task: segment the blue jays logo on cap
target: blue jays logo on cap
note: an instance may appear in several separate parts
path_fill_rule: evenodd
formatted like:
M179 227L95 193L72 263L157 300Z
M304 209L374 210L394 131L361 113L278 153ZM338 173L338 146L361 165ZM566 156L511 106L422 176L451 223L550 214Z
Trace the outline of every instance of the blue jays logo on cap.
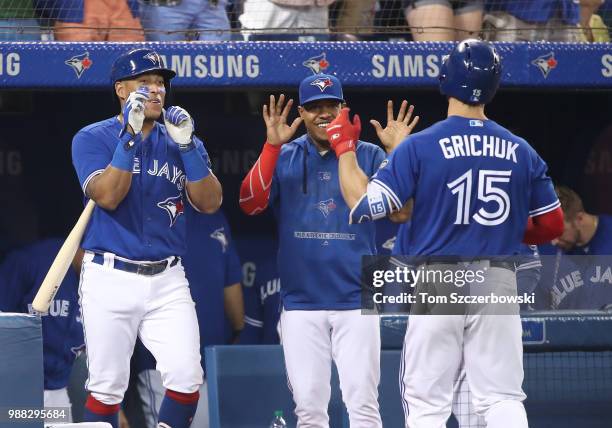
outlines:
M76 74L79 79L84 72L92 66L93 62L89 57L89 53L85 52L84 54L77 55L65 61L65 64L71 67Z
M184 205L181 196L170 197L163 201L158 203L157 206L165 210L169 216L170 220L170 224L169 227L172 227L176 222L179 216L184 213Z
M548 53L548 54L540 56L531 62L531 64L536 66L542 73L546 79L551 70L557 67L558 63L554 56L553 52Z
M333 86L333 82L328 78L319 78L309 84L317 87L323 92L329 87Z
M299 91L300 105L302 105L316 100L327 99L332 99L343 103L343 95L342 86L339 80L335 76L323 74L313 75L306 78L300 83Z

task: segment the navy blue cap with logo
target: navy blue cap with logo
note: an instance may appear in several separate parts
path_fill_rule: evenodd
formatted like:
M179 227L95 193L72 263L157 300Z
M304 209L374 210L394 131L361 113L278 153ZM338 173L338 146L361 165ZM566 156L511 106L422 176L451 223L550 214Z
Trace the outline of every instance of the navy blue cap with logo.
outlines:
M299 101L302 106L310 102L325 99L330 99L337 100L340 102L344 102L342 87L341 83L335 76L324 74L316 74L306 78L300 83L299 90Z

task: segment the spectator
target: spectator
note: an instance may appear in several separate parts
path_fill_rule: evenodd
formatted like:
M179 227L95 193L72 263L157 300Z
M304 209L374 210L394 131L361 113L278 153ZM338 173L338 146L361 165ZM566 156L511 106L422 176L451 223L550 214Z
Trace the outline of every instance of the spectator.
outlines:
M246 39L255 33L294 33L305 32L309 34L325 34L329 32L328 26L329 6L336 0L245 0L242 15L238 18L244 29L243 33ZM255 32L247 30L260 30Z
M0 41L36 41L41 39L41 33L38 22L35 18L31 0L0 0L0 28Z
M521 41L543 41L576 42L581 41L582 35L578 27L580 16L580 8L577 0L535 0L527 2L522 2L510 0L489 0L489 13L485 16L483 25L485 38L489 40L510 42Z
M612 264L610 256L612 252L612 215L595 215L585 212L581 199L576 192L565 186L558 186L556 190L564 213L564 232L559 238L552 241L553 247L542 247L541 254L554 254L556 257L545 257L545 269L540 286L550 298L548 309L599 309L612 304Z
M230 40L230 23L226 11L228 0L142 0L142 21L147 33L147 40L162 41L207 40L205 41Z
M484 5L482 0L404 0L406 21L410 25L413 41L445 41L462 40L470 36L474 36L480 32L483 18Z
M202 366L205 370L204 355L204 348L209 345L232 343L236 343L244 324L244 306L240 283L241 277L240 263L232 240L227 222L223 214L219 210L214 214L200 214L188 205L185 205L188 229L187 238L187 252L183 259L183 264L190 287L192 297L196 305L196 311L200 332ZM157 428L157 415L165 392L160 372L155 370L156 363L153 357L139 340L135 353L138 376L138 388L143 405L147 428ZM200 389L200 397L197 410L192 423L192 427L205 428L209 427L207 384L205 380ZM224 328L226 315L230 322L232 331L228 336Z
M587 42L609 42L610 38L609 33L604 22L600 16L595 14L598 10L605 2L605 0L580 0L580 24L583 30L585 38Z
M341 5L340 12L336 21L335 27L338 32L345 34L344 38L347 40L358 40L353 34L367 34L372 33L374 22L376 0L344 0Z
M143 29L138 18L138 5L137 0L34 0L37 11L41 16L54 20L54 36L56 41L130 41L135 42L144 41Z
M69 269L54 299L51 303L48 313L42 316L44 380L44 407L70 407L71 403L67 392L67 387L72 367L78 353L85 348L78 301L78 277L73 270ZM0 311L11 312L32 313L31 303L49 269L63 242L59 239L46 239L10 253L0 267Z

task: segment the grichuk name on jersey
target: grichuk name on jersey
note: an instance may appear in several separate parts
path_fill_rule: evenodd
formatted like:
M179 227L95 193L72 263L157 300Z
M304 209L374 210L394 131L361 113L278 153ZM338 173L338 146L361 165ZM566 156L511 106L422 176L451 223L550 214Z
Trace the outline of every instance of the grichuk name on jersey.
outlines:
M440 139L439 144L446 159L452 159L456 157L494 157L513 161L517 164L516 151L518 144L498 137L482 135L454 135L449 137Z
M160 166L158 160L153 160L153 165L152 169L148 169L147 172L150 175L160 177L165 177L169 181L177 186L178 190L183 190L186 177L183 171L174 165L170 166L167 161ZM172 168L172 173L171 175L170 168Z

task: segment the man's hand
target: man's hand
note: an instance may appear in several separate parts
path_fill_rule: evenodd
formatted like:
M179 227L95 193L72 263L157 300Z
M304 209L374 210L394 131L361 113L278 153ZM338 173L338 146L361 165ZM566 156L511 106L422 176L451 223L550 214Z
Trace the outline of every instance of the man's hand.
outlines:
M130 93L123 107L122 113L124 125L119 136L121 137L126 131L133 135L140 133L142 129L144 120L145 104L149 97L149 91L147 87L143 86L138 89L137 91Z
M284 107L285 99L284 94L281 94L277 104L274 95L270 95L269 105L263 105L263 116L267 130L267 142L272 145L278 146L287 143L295 133L302 121L301 117L297 117L290 126L287 123L287 118L294 100L290 99Z
M187 150L191 147L194 130L194 122L192 118L184 108L176 106L172 106L163 112L164 122L169 135L174 142L178 145L180 149Z
M356 150L356 146L361 130L361 123L359 115L355 115L352 124L349 117L350 109L346 107L341 110L339 115L330 123L326 130L331 147L338 157L347 152Z
M387 123L384 129L378 121L374 120L370 120L376 131L378 137L388 153L392 152L413 130L419 120L419 116L414 117L411 121L414 108L413 104L408 107L407 101L403 99L396 119L394 119L393 110L393 101L389 100L387 106Z

